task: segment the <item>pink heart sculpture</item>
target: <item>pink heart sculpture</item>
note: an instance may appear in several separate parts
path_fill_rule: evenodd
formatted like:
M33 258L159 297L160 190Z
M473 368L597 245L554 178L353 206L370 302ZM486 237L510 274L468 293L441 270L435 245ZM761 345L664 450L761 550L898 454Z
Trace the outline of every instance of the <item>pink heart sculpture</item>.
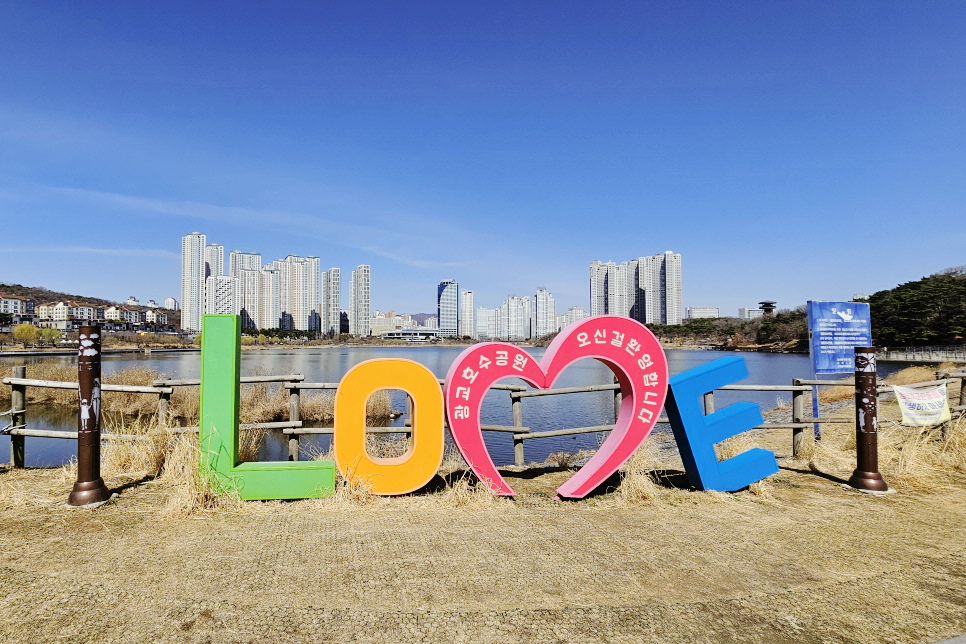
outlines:
M455 443L472 470L496 495L513 496L514 492L497 470L483 440L480 417L482 402L489 387L499 379L513 377L522 379L535 388L548 389L567 366L579 359L594 358L603 362L612 370L619 382L622 395L619 416L610 434L592 458L556 491L563 498L583 498L619 469L642 443L656 424L667 394L668 371L666 357L658 341L647 327L633 319L616 316L597 316L574 323L555 338L538 364L525 350L511 344L498 342L476 344L462 352L450 368L446 376L445 397L449 426Z

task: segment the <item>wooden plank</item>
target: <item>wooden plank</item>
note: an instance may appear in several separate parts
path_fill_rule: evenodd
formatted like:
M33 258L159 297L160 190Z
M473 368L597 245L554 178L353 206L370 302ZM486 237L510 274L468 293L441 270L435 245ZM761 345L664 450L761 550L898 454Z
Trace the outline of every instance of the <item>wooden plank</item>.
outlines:
M525 391L512 394L513 398L523 398L543 396L556 395L575 393L594 392L620 390L620 384L607 384L605 385L599 385L580 387L570 387L554 389Z
M751 385L724 385L717 390L750 391L810 391L812 387L801 385L760 385L755 384Z
M243 384L274 382L303 381L305 376L301 374L289 374L287 375L247 376L242 376L239 380ZM152 385L159 386L196 386L200 385L200 378L198 379L161 379L153 381Z
M37 387L42 388L69 389L77 390L78 386L77 382L56 381L21 378L14 378L8 377L3 379L3 384ZM110 384L106 383L100 386L102 391L109 392L144 393L158 395L164 393L172 393L173 389L165 387L126 385Z
M16 436L35 437L53 438L60 439L71 439L76 440L78 436L78 431L67 431L45 430L26 428L16 428L8 431L7 434ZM101 440L121 439L130 440L145 438L148 435L133 435L106 433L101 433Z
M316 383L294 382L287 382L282 386L286 389L292 390L309 389L337 389L340 383Z

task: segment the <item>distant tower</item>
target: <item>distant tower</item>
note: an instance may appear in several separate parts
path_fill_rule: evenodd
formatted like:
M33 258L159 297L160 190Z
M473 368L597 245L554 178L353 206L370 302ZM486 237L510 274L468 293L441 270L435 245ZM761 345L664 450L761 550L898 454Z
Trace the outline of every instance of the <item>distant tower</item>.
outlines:
M206 246L205 251L206 273L206 278L210 276L221 276L225 274L224 269L224 246L220 244L211 244Z
M464 336L475 337L475 328L474 319L475 315L474 302L474 292L470 290L463 290L460 295L460 311L459 326L460 328L459 335Z
M238 297L239 289L235 278L223 275L212 275L206 280L205 297L206 295L205 310L207 314L239 314L240 310Z
M556 331L556 320L555 301L553 295L547 291L546 287L538 287L534 299L534 328L533 337L539 338Z
M361 336L368 336L370 332L370 287L371 269L370 265L360 265L352 272L350 284L350 306L348 314L349 322L349 333Z
M459 290L457 282L451 279L447 279L440 282L438 286L438 320L439 336L448 337L456 336L458 331L459 306L458 297Z
M182 238L182 289L181 293L182 311L182 328L189 331L201 331L202 317L204 312L205 296L206 263L205 259L206 234L194 232Z
M770 317L774 317L776 306L776 302L767 300L759 302L759 307L763 312L762 316L767 318Z
M321 304L322 326L322 332L335 335L340 334L341 292L341 268L334 267L322 274L322 300Z
M262 267L262 258L260 253L244 253L238 250L229 252L229 269L228 274L232 277L240 277L239 271L244 270L260 270Z

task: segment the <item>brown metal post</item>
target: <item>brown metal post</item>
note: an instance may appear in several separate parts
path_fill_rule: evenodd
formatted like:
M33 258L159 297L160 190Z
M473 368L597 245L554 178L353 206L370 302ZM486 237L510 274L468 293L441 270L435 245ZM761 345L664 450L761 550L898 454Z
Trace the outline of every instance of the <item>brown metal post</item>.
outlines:
M101 331L99 326L82 326L79 330L78 369L79 403L77 456L78 462L78 470L77 479L68 498L68 506L82 506L105 501L110 498L110 493L100 475L101 365Z
M883 492L889 490L888 485L878 471L877 436L878 427L877 418L876 361L874 347L855 347L855 389L857 466L849 480L849 484L856 489Z
M21 427L25 426L26 390L26 385L11 385L11 424L15 427ZM12 468L25 468L25 436L10 434L11 442L10 461ZM12 368L12 378L26 378L26 366L17 366Z

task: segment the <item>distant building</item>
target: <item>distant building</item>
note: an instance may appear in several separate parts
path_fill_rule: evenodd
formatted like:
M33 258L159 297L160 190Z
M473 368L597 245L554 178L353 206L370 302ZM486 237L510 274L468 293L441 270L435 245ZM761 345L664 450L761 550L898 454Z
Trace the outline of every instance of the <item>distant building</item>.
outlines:
M438 329L438 319L432 316L425 319L422 326L427 329Z
M719 311L719 307L687 307L687 319L716 318L720 317Z
M180 306L178 301L174 297L170 297L165 299L164 304L164 308L170 310L180 310Z
M220 244L210 244L205 247L206 278L212 276L221 276L225 274L224 267L224 246Z
M452 279L445 279L438 284L437 294L439 335L443 337L452 337L457 335L459 328L459 288L457 282Z
M206 263L205 259L206 234L194 232L182 238L182 292L181 296L182 310L182 328L191 331L201 331L202 317L204 312L205 296Z
M557 330L556 325L556 316L555 301L553 295L547 291L546 287L538 287L534 296L533 323L533 338L539 338L552 333Z
M236 284L237 280L229 276L221 275L212 275L206 279L205 292L205 312L209 314L239 314L240 307L237 295L240 290Z
M279 275L279 305L281 313L280 328L290 330L317 331L321 324L318 308L320 304L320 259L313 256L303 257L289 254L284 260L276 260L270 266L272 270L277 270Z
M645 323L665 324L669 325L680 324L683 318L681 264L681 255L668 251L660 255L646 256L620 263L593 261L590 265L590 316L606 315L618 315L632 318Z
M125 304L128 306L140 306L140 302L139 301L136 297L132 295L126 300Z
M320 309L323 333L335 335L340 334L341 290L341 269L333 267L322 274L322 298Z
M566 314L560 315L556 317L556 322L557 330L562 330L574 323L590 316L582 307L570 307Z
M0 313L15 315L25 315L34 313L34 302L25 297L10 295L0 295Z
M773 317L776 309L776 302L767 300L759 302L759 307L763 312L763 317Z
M764 316L764 310L760 308L738 308L738 318L745 320L759 318Z
M234 287L238 289L237 297L242 327L247 329L272 328L274 325L264 327L260 325L261 301L262 290L261 285L261 269L238 269L229 278L233 280Z
M370 332L369 322L370 318L370 289L371 269L370 265L360 265L352 273L350 283L349 334L363 336L368 336Z
M144 305L148 308L159 308L158 304L155 300L151 299Z
M474 292L470 290L463 290L460 295L459 335L466 337L475 337L475 326L474 321L475 317L474 300Z
M281 328L282 311L281 306L281 289L280 272L269 265L262 268L259 272L259 295L258 299L259 311L257 323L259 329L272 329Z
M262 267L262 257L260 253L246 253L236 250L229 253L229 269L228 274L232 277L240 277L239 272L242 270L260 270Z

